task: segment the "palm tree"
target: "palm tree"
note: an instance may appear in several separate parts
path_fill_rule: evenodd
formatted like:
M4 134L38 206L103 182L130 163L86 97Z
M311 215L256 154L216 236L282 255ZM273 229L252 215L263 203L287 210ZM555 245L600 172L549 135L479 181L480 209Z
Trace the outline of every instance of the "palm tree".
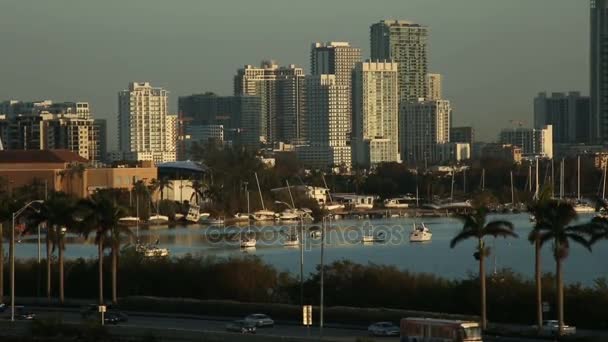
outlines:
M112 304L118 304L117 287L117 278L119 263L119 259L121 240L122 235L133 236L133 232L127 227L119 224L118 219L123 216L124 216L125 212L124 208L120 207L117 207L116 215L117 219L115 223L112 227L109 232L108 241L111 250L112 268Z
M200 205L200 199L202 199L205 197L205 193L207 188L207 186L203 181L195 179L188 186L188 187L193 189L193 193L190 199L190 201L192 201L192 197L195 197L196 201L197 204Z
M543 319L542 300L542 284L541 261L541 249L539 224L545 217L544 213L549 202L552 196L552 187L545 187L540 194L538 199L531 204L528 208L528 211L534 218L535 223L528 237L529 241L534 244L535 252L535 274L536 296L536 308L537 328L539 333L541 332Z
M481 305L481 325L482 329L486 329L487 322L486 305L486 292L485 257L489 256L490 252L489 248L485 247L484 238L487 236L518 237L513 231L513 226L510 222L502 220L492 221L486 224L488 209L482 206L475 209L473 213L458 215L458 217L464 224L462 230L451 240L450 247L453 248L459 243L468 239L473 239L477 240L477 250L473 255L479 262L480 299Z
M169 189L173 189L171 181L166 176L159 179L152 179L150 183L152 189L152 193L153 193L158 190L160 193L160 201L164 200L164 190L165 188Z
M554 200L550 200L540 208L538 212L537 221L535 228L541 248L546 243L551 241L553 245L553 254L556 264L556 297L557 317L559 326L558 331L559 335L563 332L564 322L564 309L563 300L564 296L563 285L563 268L562 264L569 254L570 246L570 242L574 242L591 251L591 241L586 239L589 237L593 238L602 227L602 223L594 220L588 223L577 225L568 225L577 218L576 212L570 203Z
M4 304L4 255L3 244L4 236L5 232L3 228L5 224L10 227L9 223L12 218L12 213L20 208L22 203L17 203L11 199L7 192L0 195L0 304ZM2 176L0 179L4 179Z
M49 244L52 243L52 249L58 248L59 284L59 300L62 305L65 301L64 286L64 262L65 240L65 233L73 229L74 225L73 214L76 202L73 196L63 193L52 193L46 201L41 205L39 210L34 212L29 216L34 225L29 225L30 229L44 223L47 227L47 270L49 273L47 280L47 287L50 276L50 267L48 267L50 260Z
M114 201L102 192L94 193L89 199L80 200L79 208L76 214L76 220L80 222L83 228L82 233L86 238L90 233L95 232L95 242L98 246L98 269L99 291L99 304L104 305L103 276L103 257L104 243L108 235L119 226L119 219L124 216L124 210L116 205ZM113 269L114 277L117 272ZM114 278L113 283L116 283Z

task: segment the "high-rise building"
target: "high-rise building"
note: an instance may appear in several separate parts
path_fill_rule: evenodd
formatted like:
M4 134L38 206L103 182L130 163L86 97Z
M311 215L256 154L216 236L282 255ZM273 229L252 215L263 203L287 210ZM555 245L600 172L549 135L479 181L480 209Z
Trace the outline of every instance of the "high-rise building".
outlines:
M401 155L402 159L411 163L429 162L438 159L434 154L436 151L436 145L449 142L450 134L450 126L452 111L449 100L441 100L427 101L421 99L417 102L403 103L401 106L399 127L400 133Z
M162 88L153 87L147 82L140 83L132 82L127 89L118 93L119 111L119 147L127 160L149 160L160 163L176 160L176 153L175 140L171 139L171 130L176 130L168 125L175 121L168 117L168 91Z
M352 143L353 163L362 166L374 166L383 162L400 162L399 148L398 119L399 115L398 68L397 63L383 62L368 62L358 63L355 68L353 79L353 108Z
M546 93L542 92L534 99L534 127L539 129L547 125L553 125L553 143L587 143L591 142L590 138L591 132L591 127L590 123L591 119L590 98L585 96L581 96L579 92L559 93L552 93L549 98Z
M501 130L499 137L499 143L512 145L520 147L524 156L533 157L538 157L552 159L553 157L553 129L551 125L547 125L541 129L529 128L513 128Z
M99 136L104 128L102 120L92 120L89 104L85 102L63 102L55 103L50 100L31 102L24 102L12 100L0 103L0 114L4 114L0 120L0 137L6 149L21 149L25 150L40 149L68 149L93 162L98 162L102 160L106 141Z
M347 86L337 84L337 75L313 75L306 78L306 94L308 106L307 111L309 121L308 128L308 145L297 147L297 156L306 166L311 167L325 169L329 167L344 167L350 170L351 164L351 149L349 136L350 132L348 122L351 114L348 110L346 105L348 96Z
M320 43L318 42L311 45L311 74L316 75L331 74L336 75L336 83L340 86L344 86L348 94L348 110L352 112L352 100L351 96L352 88L352 75L356 64L362 60L360 48L351 46L349 42L334 42ZM351 121L349 118L349 125L351 125Z
M426 80L427 82L427 100L438 100L443 99L442 84L442 75L435 73L429 73Z
M260 97L256 96L221 96L211 93L196 94L179 98L178 107L183 119L184 133L188 134L189 126L194 126L191 131L197 132L216 131L213 126L222 126L222 139L233 145L243 145L255 149L260 147L260 135L262 118L261 101ZM207 135L195 134L190 134L194 140Z
M591 124L593 140L600 142L608 142L608 0L591 0L590 23L590 79L592 124Z
M450 142L463 143L469 143L472 147L475 141L474 132L473 127L467 126L460 127L451 127L450 132Z
M280 67L273 61L263 61L260 68L248 65L238 71L234 79L234 96L242 95L259 96L261 100L262 116L260 123L260 135L263 142L270 144L280 141L294 143L300 143L306 140L305 95L304 85L305 77L303 69L292 65L285 67Z
M399 81L400 101L405 102L414 102L421 98L427 98L427 75L428 71L427 50L428 29L424 26L407 21L397 20L383 20L378 23L373 24L370 29L371 33L371 59L391 61L397 63L399 72Z

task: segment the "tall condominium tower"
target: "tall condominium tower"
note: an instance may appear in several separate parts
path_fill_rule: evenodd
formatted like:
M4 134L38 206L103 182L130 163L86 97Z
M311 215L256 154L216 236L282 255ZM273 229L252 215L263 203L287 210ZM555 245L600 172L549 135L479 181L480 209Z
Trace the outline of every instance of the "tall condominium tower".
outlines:
M129 84L129 88L118 93L119 111L119 146L126 159L135 160L149 160L159 163L176 160L176 154L175 141L169 138L174 135L171 131L175 129L166 125L176 123L172 118L168 118L168 90L152 87L150 83L146 82L141 83L133 82Z
M450 136L451 107L449 101L443 100L426 101L422 99L417 102L405 103L401 104L400 121L399 125L400 133L401 155L403 160L412 163L431 161L440 159L435 154L437 145L449 142Z
M398 142L398 112L399 108L398 85L398 67L396 63L382 62L369 62L357 63L353 78L353 135L352 141L353 157L353 163L363 166L374 166L383 162L400 162Z
M262 104L262 115L260 123L260 134L262 142L270 144L280 141L294 143L300 143L306 140L305 95L304 87L305 77L303 69L292 65L285 67L280 67L273 61L263 61L260 68L248 65L238 71L234 79L234 95L239 96L243 95L260 96Z
M312 43L310 60L311 64L311 74L316 75L331 74L336 75L336 84L345 88L349 95L347 98L348 112L352 111L352 99L350 95L352 91L352 76L356 63L361 62L361 49L356 47L351 46L349 42L334 42L320 43ZM351 120L349 116L348 123L351 126Z
M553 93L549 97L546 92L541 92L534 100L534 128L540 129L548 125L552 125L553 129L553 143L587 143L591 142L590 137L591 126L590 125L590 98L586 96L581 96L580 92L558 93Z
M413 101L427 97L427 84L426 79L428 71L427 52L427 45L428 31L426 27L411 22L398 20L383 20L378 23L372 25L370 29L371 33L371 59L391 61L398 64L399 76L399 85L400 99L402 102Z
M443 98L442 87L442 75L435 73L429 73L426 80L427 84L427 100L439 100Z
M351 148L349 142L349 130L348 121L351 114L346 105L348 96L347 86L338 84L336 75L313 75L306 78L306 94L308 106L307 111L309 121L308 126L308 145L299 147L297 151L298 158L307 166L324 169L338 166L350 169L351 165Z
M599 142L608 142L608 0L591 0L590 31L590 77L592 125L592 137Z

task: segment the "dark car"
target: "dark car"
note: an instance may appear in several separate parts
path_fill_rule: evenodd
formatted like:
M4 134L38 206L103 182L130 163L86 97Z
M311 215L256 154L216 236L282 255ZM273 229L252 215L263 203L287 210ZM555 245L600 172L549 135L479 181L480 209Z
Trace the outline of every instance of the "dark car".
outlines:
M231 322L226 325L226 331L233 332L238 332L244 334L255 334L256 332L256 327L254 323L245 321L246 320L237 320L232 322Z
M28 309L23 306L15 306L15 318L21 320L34 320L36 317L35 313Z
M123 323L128 321L128 315L110 306L106 306L106 311L104 314L104 323L108 324L112 324ZM95 304L91 304L81 308L81 315L83 319L100 319L99 306Z

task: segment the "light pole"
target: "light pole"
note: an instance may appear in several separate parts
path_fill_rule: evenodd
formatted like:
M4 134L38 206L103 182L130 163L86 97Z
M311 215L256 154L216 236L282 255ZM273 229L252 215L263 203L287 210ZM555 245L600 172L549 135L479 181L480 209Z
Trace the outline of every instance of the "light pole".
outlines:
M319 339L322 340L323 338L324 316L324 254L326 227L327 223L331 224L331 215L328 215L323 218L321 237L321 258L320 281L320 316L319 335Z
M27 209L32 205L36 203L43 203L43 200L37 200L26 203L26 205L12 214L12 225L10 247L10 265L11 263L10 272L11 294L11 321L14 322L15 306L15 222L19 215L20 215Z

